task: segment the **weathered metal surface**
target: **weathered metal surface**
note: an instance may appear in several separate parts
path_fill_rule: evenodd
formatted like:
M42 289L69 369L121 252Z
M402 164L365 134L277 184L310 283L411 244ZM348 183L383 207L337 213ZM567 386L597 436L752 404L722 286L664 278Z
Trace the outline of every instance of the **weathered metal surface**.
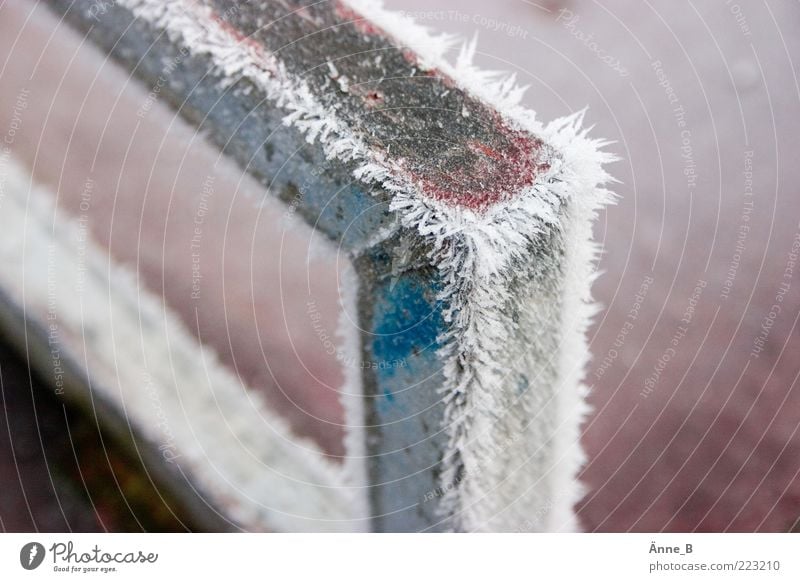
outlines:
M370 493L374 527L377 531L437 531L447 528L449 522L436 512L440 498L438 476L444 440L441 363L436 353L438 334L442 331L441 306L436 299L436 276L434 270L413 270L398 274L375 266L391 265L393 248L391 242L372 249L355 263L361 280L358 303L364 337L362 360L377 363L365 371L363 378L366 409L368 473L372 487Z
M67 20L85 31L90 38L149 86L160 86L159 94L185 118L273 192L297 208L298 212L320 231L349 248L362 247L387 220L380 192L367 192L354 182L348 164L329 164L320 148L309 146L301 134L281 123L286 113L276 108L243 79L229 87L226 80L212 70L212 64L205 59L188 54L186 47L172 43L163 31L154 30L115 2L100 16L95 17L94 1L82 0L77 2L50 2L52 7L64 13ZM165 64L173 64L170 74L165 74Z
M508 198L531 184L547 164L542 160L542 142L528 133L512 128L494 111L477 99L460 90L447 75L427 65L376 26L338 1L311 4L302 0L238 4L223 0L212 0L211 5L237 38L278 56L290 74L302 78L317 98L335 112L354 133L398 164L418 185L420 194L456 205L481 208Z
M436 340L444 329L436 299L436 272L422 267L393 273L393 244L416 233L402 232L389 244L370 249L380 231L397 226L388 210L388 194L354 181L352 163L327 160L319 144L308 144L302 134L282 122L286 114L246 79L231 80L221 77L212 63L139 20L119 4L108 5L100 15L93 1L51 1L52 6L148 85L158 84L160 96L307 221L356 255L361 288L359 303L363 358L378 365L364 370L368 459L374 529L381 531L441 530L449 525L437 509L441 494L437 470L446 441L442 426L441 367ZM509 126L486 105L462 92L441 72L425 68L413 54L337 2L302 7L300 2L270 2L257 5L214 2L212 18L239 41L279 56L289 75L296 76L366 144L391 160L424 197L478 211L510 197L547 169L540 140Z

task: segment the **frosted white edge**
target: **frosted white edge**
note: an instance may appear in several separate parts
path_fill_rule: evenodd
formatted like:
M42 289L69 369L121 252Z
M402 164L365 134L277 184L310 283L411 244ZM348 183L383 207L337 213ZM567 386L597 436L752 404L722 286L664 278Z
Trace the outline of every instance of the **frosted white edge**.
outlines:
M54 330L56 341L49 346L75 361L88 364L94 393L119 407L135 430L155 449L167 446L177 458L175 462L203 496L237 524L252 531L362 531L368 529L361 487L354 487L341 467L327 460L315 444L292 433L286 421L271 410L259 393L247 390L219 361L213 350L199 344L160 299L141 286L132 272L110 261L107 252L91 241L84 226L53 208L54 196L32 183L28 173L12 158L4 155L0 162L3 195L0 199L0 286L25 307L28 317Z

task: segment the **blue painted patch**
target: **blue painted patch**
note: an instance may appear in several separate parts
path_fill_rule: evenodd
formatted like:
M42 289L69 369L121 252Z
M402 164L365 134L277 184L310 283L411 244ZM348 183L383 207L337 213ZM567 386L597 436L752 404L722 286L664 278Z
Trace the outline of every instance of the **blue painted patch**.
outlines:
M391 388L403 390L413 383L423 369L427 369L436 359L436 352L439 346L436 339L442 331L441 305L435 300L436 288L430 281L424 282L417 275L406 274L398 279L382 282L379 288L379 298L375 303L372 353L378 364L377 377L387 404L395 404L395 395Z
M441 330L441 316L439 304L430 304L425 297L434 295L429 288L424 287L415 277L403 277L391 285L384 285L384 299L375 307L375 327L374 354L387 361L401 361L429 349L435 349L437 336Z
M444 381L437 339L444 329L442 307L435 299L441 285L434 270L406 272L397 279L386 276L378 280L374 279L369 287L372 316L369 329L361 336L369 341L371 360L395 365L372 367L371 372L374 382L375 398L369 399L370 421L376 425L367 441L371 465L377 478L375 490L381 508L387 517L381 517L379 528L401 531L420 531L438 521L439 498L425 499L426 492L435 492L440 485L437 472L430 468L439 465L448 437L447 431L443 430L444 402L440 390ZM392 262L383 245L369 253L380 273Z

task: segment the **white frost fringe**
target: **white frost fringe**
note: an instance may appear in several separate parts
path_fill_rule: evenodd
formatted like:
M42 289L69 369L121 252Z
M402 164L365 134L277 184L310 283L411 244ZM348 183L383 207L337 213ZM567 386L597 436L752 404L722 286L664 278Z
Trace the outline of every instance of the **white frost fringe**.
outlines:
M441 294L451 329L444 338L446 421L451 439L442 476L444 513L454 512L462 529L569 531L579 528L572 509L583 493L575 477L585 458L580 443L580 424L587 411L583 378L589 354L585 333L597 309L591 300L591 286L595 276L593 265L597 251L590 229L599 208L613 200L612 194L600 186L613 180L601 166L617 158L599 150L609 142L587 138L588 129L581 129L584 111L542 126L531 111L520 104L526 88L518 86L514 75L480 70L472 65L477 41L464 44L453 67L443 57L454 41L451 36L434 36L410 19L383 9L382 3L374 0L346 0L347 4L419 54L421 61L448 74L467 92L496 108L512 125L538 135L561 156L535 187L481 214L424 200L411 188L401 189L392 204L406 227L414 228L432 244L433 258L446 285ZM514 324L502 314L509 301L521 301L520 311L550 308L510 294L511 265L518 260L524 261L531 242L549 228L560 230L566 240L559 311L550 315L562 321L557 365L559 382L552 388L555 417L548 466L535 466L523 472L518 466L537 458L531 448L545 446L541 443L517 443L513 421L503 425L517 399L501 399L505 375L497 366L513 338ZM511 472L515 472L514 498L495 500ZM474 420L479 414L493 419L483 431ZM536 422L537 409L527 409L523 401L523 415ZM534 332L523 330L522 339L530 341ZM562 203L567 209L558 220ZM542 493L529 495L531 489Z
M277 58L254 45L237 41L207 16L211 9L189 0L119 0L121 4L183 44L194 54L208 55L229 82L245 76L288 113L283 121L304 133L309 142L319 142L329 158L357 162L355 177L395 193L391 206L405 227L416 230L433 251L430 256L446 284L441 294L450 328L444 340L446 420L450 438L442 479L444 511L455 511L457 527L469 530L492 529L570 530L578 527L571 508L582 492L574 477L583 461L578 429L586 409L582 379L589 356L584 333L595 310L590 297L595 251L590 228L598 209L613 199L603 185L613 181L602 166L616 157L599 149L609 142L587 138L582 111L542 126L532 111L520 105L525 88L517 86L514 75L483 71L472 65L476 42L465 43L454 65L443 57L454 44L453 36L436 36L406 17L386 11L377 0L344 0L347 4L419 54L420 61L452 77L462 89L497 109L509 124L539 136L556 152L548 173L533 187L480 213L423 198L416 187L391 161L374 151L317 100L302 81L290 78ZM525 260L531 244L551 230L559 232L564 242L565 260L554 268L561 276L559 301L516 306L521 310L544 310L561 322L561 337L557 352L557 383L546 387L549 419L541 419L534 406L541 394L519 404L530 420L552 428L546 443L516 443L507 408L516 404L501 395L505 376L499 365L512 342L536 341L534 330L518 330L504 313L512 302L526 302L509 288L515 265ZM516 363L538 374L542 364L524 358ZM515 473L512 493L494 494L507 485L509 472ZM498 434L508 441L498 449Z

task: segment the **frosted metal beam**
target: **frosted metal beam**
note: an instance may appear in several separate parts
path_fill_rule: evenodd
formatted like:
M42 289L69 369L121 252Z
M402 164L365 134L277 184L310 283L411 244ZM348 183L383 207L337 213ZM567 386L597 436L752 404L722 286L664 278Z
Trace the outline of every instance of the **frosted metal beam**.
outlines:
M581 460L578 425L583 411L581 377L587 355L582 333L592 308L588 305L593 249L589 242L594 210L607 199L601 163L610 160L580 129L580 114L543 126L518 103L522 93L511 79L488 75L470 65L474 46L463 47L457 65L449 65L442 55L451 44L363 0L312 3L296 0L258 2L121 0L47 0L49 4L149 86L159 85L161 96L240 165L352 256L359 278L358 303L362 360L379 364L362 372L364 436L373 529L380 531L503 529L573 529L572 506L580 492L573 479Z

